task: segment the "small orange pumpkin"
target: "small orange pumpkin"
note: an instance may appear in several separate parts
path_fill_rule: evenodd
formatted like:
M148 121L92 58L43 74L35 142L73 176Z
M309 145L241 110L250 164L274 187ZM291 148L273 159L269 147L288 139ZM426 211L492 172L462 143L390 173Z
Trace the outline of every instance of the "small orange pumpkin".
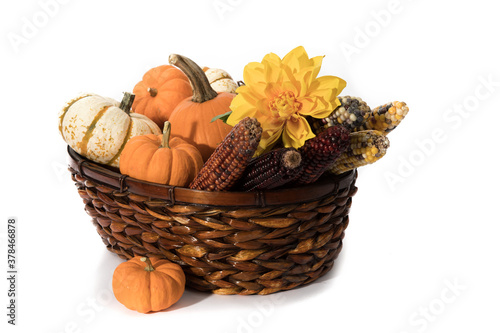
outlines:
M231 93L222 92L218 93L212 88L206 76L201 68L189 58L175 54L171 54L169 58L170 64L177 66L187 75L193 88L193 94L192 98L188 98L179 103L170 116L169 120L172 124L172 135L183 139L197 147L201 154L205 162L215 150L219 143L223 141L227 134L231 131L232 127L220 121L211 122L214 117L230 111L229 107L232 100L236 95Z
M120 173L139 179L151 182L176 186L187 186L195 177L201 169L203 165L202 157L199 151L192 145L179 138L174 138L170 139L170 133L171 127L170 122L166 121L164 126L163 135L149 135L137 136L131 139L125 146L121 155L120 168Z
M169 65L163 65L151 69L145 73L142 79L134 88L133 92L136 96L135 100L132 106L134 112L145 115L156 123L162 129L164 122L168 120L175 107L184 99L192 95L192 89L189 81L186 75L178 69Z
M114 272L112 280L112 286L114 294L117 300L129 309L144 313L163 310L169 307L178 301L181 297L185 289L185 275L180 266L167 260L155 258L150 258L137 256L127 261L118 265Z

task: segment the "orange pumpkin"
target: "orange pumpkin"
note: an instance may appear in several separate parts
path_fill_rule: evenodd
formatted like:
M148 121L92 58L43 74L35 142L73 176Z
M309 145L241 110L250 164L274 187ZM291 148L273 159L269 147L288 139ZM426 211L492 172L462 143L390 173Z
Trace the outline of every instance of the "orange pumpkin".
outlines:
M185 276L180 266L167 260L155 258L150 258L137 256L121 264L116 268L113 275L112 284L113 291L117 300L129 309L144 313L163 310L169 307L178 301L181 297L185 289Z
M197 147L206 162L219 143L223 141L226 135L231 131L232 127L220 121L211 122L214 117L230 111L229 107L235 94L223 92L218 94L211 86L206 76L201 68L194 62L190 59L179 55L174 54L169 57L170 64L177 66L187 75L193 88L193 96L179 103L170 116L169 120L172 124L172 135L183 139Z
M186 98L192 95L192 88L186 75L178 69L169 65L163 65L151 69L144 74L143 78L134 88L133 92L136 96L132 108L134 112L142 114L153 120L161 129L165 121L167 121L177 104Z
M121 155L120 168L120 173L139 179L151 182L176 186L187 186L195 177L201 169L203 165L202 157L199 151L192 145L179 138L174 138L170 139L170 133L171 127L168 121L164 124L163 135L149 135L137 136L131 139L125 146Z

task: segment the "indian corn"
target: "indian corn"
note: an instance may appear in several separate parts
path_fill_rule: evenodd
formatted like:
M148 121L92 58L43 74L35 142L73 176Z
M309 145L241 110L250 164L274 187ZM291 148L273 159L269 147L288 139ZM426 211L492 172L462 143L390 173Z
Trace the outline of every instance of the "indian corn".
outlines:
M240 180L238 187L246 191L269 189L277 188L284 185L290 181L296 178L302 167L301 160L301 154L294 148L281 148L272 150L267 153L256 158L251 161Z
M359 97L343 96L342 97L338 97L341 105L336 108L328 117L320 119L312 119L311 123L313 130L317 133L322 131L326 128L336 125L341 125L345 127L350 131L363 125L366 121L371 111L369 106Z
M331 126L313 138L306 141L304 145L299 150L302 157L304 166L301 172L294 181L298 184L307 184L315 182L325 171L331 168L333 164L347 148L349 144L349 130L342 126L338 125Z
M376 130L384 132L386 134L390 132L396 128L408 113L409 109L405 102L400 102L396 101L391 103L386 104L373 109L367 120L363 125L357 127L352 131L372 130Z
M246 117L236 124L230 132L218 146L214 152L206 162L196 177L190 185L191 189L211 191L221 191L230 189L241 176L255 152L261 137L262 129L258 121L254 118Z
M335 162L330 171L336 174L340 174L345 172L365 165L372 164L384 156L389 145L389 141L383 132L374 130L368 130L366 131L353 132L349 136L350 143L347 149Z

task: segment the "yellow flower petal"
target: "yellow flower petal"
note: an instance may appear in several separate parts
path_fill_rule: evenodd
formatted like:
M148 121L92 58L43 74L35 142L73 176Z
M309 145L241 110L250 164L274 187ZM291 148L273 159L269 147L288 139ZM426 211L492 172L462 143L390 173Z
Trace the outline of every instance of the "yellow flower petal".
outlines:
M297 100L302 104L302 108L299 113L304 116L310 116L316 118L324 118L329 116L334 109L331 103L326 102L323 98L311 96L311 97L301 99Z
M285 125L285 129L283 132L283 142L285 147L290 147L299 148L304 145L305 141L315 137L315 136L309 125L307 121L304 117L299 117L296 119L287 121Z
M253 96L253 100L257 100L263 97L265 97L265 89L267 85L268 84L264 81L263 81L251 86L246 85L247 88L248 86L248 90L243 91L248 94Z
M314 78L316 78L319 73L322 63L324 56L318 56L311 59L313 63L312 67L313 66L314 67L313 74Z
M310 88L313 83L316 80L313 76L313 67L306 67L300 72L295 75L300 84L300 96L306 96L309 94Z
M256 105L256 109L258 113L256 116L259 119L265 117L266 121L271 121L266 118L271 118L271 113L269 109L269 100L266 98L262 98L254 105Z
M294 80L289 80L291 81L287 81L283 82L282 86L282 90L285 91L291 91L295 96L299 96L300 94L300 83Z
M267 83L265 90L265 95L270 101L272 100L282 92L283 90L280 84L273 82L269 82L271 83Z
M237 95L231 102L230 108L232 112L228 118L226 123L232 126L234 126L245 117L255 117L257 112L257 108L252 104L247 102L242 95Z
M283 90L286 91L291 91L293 92L295 96L300 96L303 89L300 81L300 77L299 76L298 80L292 72L290 68L284 68L283 71L285 72L286 76L286 80L282 82Z
M268 82L279 82L282 75L281 64L281 60L277 55L273 53L269 53L263 58L262 63L264 66L264 73L265 81Z
M321 90L335 90L336 94L340 94L342 90L346 87L346 83L347 82L342 79L335 76L324 76L317 78L313 84L310 88L316 91Z
M266 55L265 55L262 61L263 64L268 63L277 67L280 67L281 61L280 57L274 53L270 53Z
M276 143L281 136L282 135L283 127L282 127L275 131L263 131L261 139L259 143L259 145L254 155L254 156L258 156L272 149L272 148Z
M250 104L254 104L258 100L260 96L256 93L255 89L250 88L250 86L241 86L240 88L239 86L237 93L237 97L242 98L248 103Z
M337 98L336 97L334 102L332 102L332 106L333 110L334 110L341 105L341 103L339 99Z
M302 107L300 113L300 114L304 115L308 115L316 109L317 109L318 105L319 102L317 97L311 96L306 96L308 97L300 98L298 100L301 104L302 102Z
M293 73L298 72L304 67L308 67L312 63L308 55L303 46L299 46L289 52L283 59L282 64L290 68Z
M263 64L256 62L251 62L246 65L244 69L243 77L244 81L247 86L252 86L257 84L261 82L265 82L264 69L265 66Z

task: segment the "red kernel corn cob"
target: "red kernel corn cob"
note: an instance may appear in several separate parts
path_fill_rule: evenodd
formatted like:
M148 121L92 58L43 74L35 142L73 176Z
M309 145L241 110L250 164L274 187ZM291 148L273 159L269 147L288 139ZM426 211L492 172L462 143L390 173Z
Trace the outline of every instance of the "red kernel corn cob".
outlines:
M236 124L230 132L220 144L206 162L196 177L190 185L191 189L211 191L222 191L230 189L240 177L254 154L261 137L262 129L258 121L254 118L246 117Z
M243 175L240 180L238 188L247 191L270 189L276 188L284 185L290 181L296 178L301 169L301 154L294 148L279 148L271 151L252 160L245 170Z
M341 104L326 118L318 119L313 118L311 121L311 125L314 131L318 133L329 127L336 125L342 125L351 131L355 128L362 126L366 121L371 111L370 107L359 97L344 96L338 97Z
M326 170L330 169L333 164L336 160L347 148L349 144L349 131L344 127L339 125L335 125L318 134L316 137L305 142L304 146L299 149L302 157L304 166L301 172L296 179L297 184L307 184L315 182Z
M365 131L354 132L350 134L350 143L347 149L335 162L331 169L331 173L340 174L362 166L374 163L384 156L390 144L388 139L383 132L374 130L369 130Z
M354 129L354 131L371 130L376 130L381 131L387 134L396 128L402 121L409 111L409 109L405 102L400 102L396 101L378 107L372 110L372 111L366 122L362 125Z

